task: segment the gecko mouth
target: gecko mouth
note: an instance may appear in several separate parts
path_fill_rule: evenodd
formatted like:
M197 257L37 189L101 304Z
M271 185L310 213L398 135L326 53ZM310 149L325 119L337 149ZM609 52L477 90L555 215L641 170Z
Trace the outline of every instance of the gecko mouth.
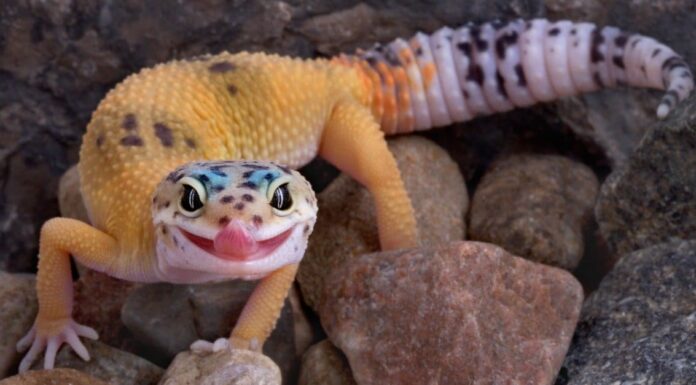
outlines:
M179 227L177 227L186 238L189 241L194 245L208 254L224 260L242 262L262 259L270 255L282 245L290 236L296 226L293 226L277 235L267 239L256 241L256 248L250 253L242 255L234 255L216 250L213 239L210 239L193 234Z

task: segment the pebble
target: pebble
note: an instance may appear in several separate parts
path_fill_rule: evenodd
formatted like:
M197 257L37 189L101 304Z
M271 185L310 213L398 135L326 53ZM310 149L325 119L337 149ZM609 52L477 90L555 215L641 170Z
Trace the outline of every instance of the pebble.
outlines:
M59 368L50 370L32 370L0 381L0 385L113 385L74 369Z
M345 355L327 339L312 346L305 354L302 360L302 365L298 385L356 385L349 365Z
M16 350L16 343L26 334L33 324L38 308L35 290L35 276L28 274L13 274L0 271L0 379L5 377L16 369L16 365L21 357Z

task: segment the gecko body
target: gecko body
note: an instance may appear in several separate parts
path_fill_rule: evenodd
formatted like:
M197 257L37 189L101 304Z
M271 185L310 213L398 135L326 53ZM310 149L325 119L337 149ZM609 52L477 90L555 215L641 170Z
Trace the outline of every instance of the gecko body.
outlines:
M538 19L468 25L455 30L444 28L431 35L419 34L352 55L341 55L331 59L303 60L258 53L223 53L162 64L129 77L106 95L92 117L82 143L79 167L82 192L92 225L63 218L52 219L42 227L38 279L39 313L34 326L18 347L32 346L19 367L25 371L42 350L46 350L44 365L52 368L56 350L65 341L83 357L89 357L78 336L96 337L96 332L72 321L72 291L70 283L69 255L91 268L124 279L143 282L164 281L187 283L236 278L261 279L230 337L233 347L261 346L273 326L304 249L316 215L316 203L311 189L297 172L265 162L273 161L295 169L319 155L366 186L374 198L380 243L384 250L416 246L417 234L412 207L394 159L387 147L383 136L422 130L606 87L626 85L666 90L656 112L662 118L694 89L693 76L683 59L668 47L649 37L586 23ZM291 196L296 213L287 215L279 207L277 194ZM256 159L263 162L225 162L229 160ZM278 191L285 185L290 195Z

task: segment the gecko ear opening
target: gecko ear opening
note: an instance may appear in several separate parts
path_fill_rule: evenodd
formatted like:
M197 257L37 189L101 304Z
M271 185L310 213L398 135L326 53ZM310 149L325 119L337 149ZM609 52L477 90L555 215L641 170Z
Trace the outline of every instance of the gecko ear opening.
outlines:
M182 191L179 201L179 209L184 216L191 217L196 217L201 214L207 200L207 193L205 188L199 180L191 177L186 177L181 179Z

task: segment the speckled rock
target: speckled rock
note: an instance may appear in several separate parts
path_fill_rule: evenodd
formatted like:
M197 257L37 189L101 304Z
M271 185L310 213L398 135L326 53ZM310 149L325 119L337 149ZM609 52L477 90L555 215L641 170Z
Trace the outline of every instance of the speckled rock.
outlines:
M256 283L247 281L231 281L220 283L197 285L173 285L164 283L147 285L135 290L124 305L121 319L142 345L139 351L144 357L164 366L178 353L188 349L191 343L199 339L213 341L221 337L228 336ZM310 328L306 325L296 325L305 321L301 315L295 318L291 300L287 300L274 330L264 346L264 353L276 362L282 370L284 377L296 378L302 353L307 346L307 336L302 334L296 341L296 331Z
M80 178L77 164L72 166L61 176L58 187L58 199L61 216L80 220L86 223L90 223L89 217L81 195L80 186Z
M352 375L350 367L344 354L339 350L328 340L324 340L310 348L303 357L301 370L298 385L355 385L356 383Z
M13 371L20 357L16 350L16 344L26 333L33 323L37 310L37 303L35 289L35 276L26 274L12 274L0 271L0 378L3 378Z
M682 385L693 384L696 377L696 292L696 241L675 241L640 250L624 256L583 306L580 322L557 385L632 384L661 384Z
M223 350L217 353L200 355L188 352L179 353L161 380L159 385L281 385L281 377L280 370L271 359L261 354L245 350Z
M79 371L72 369L58 368L60 369L31 371L5 379L0 381L0 385L111 385L107 383Z
M495 163L480 182L472 199L469 234L471 239L493 243L516 255L535 261L571 270L576 267L582 257L584 248L583 229L591 218L599 183L591 169L580 163L564 157L552 155L517 154L503 158Z
M596 215L602 234L618 257L625 253L677 238L682 239L696 238L696 148L696 97L692 96L665 121L655 127L648 133L625 166L615 171L603 184L599 196L596 209Z
M650 127L658 121L655 114L661 92L622 88L583 95L579 97L565 98L555 105L559 107L557 113L548 115L554 118L558 117L570 126L578 135L592 140L604 148L605 153L616 167L624 163ZM549 19L587 20L602 25L614 25L629 31L641 33L655 38L665 43L685 58L687 63L696 63L696 45L681 36L693 36L696 32L696 14L693 1L569 0L544 0Z
M329 278L334 284L326 287L325 300L318 311L329 338L346 354L356 380L360 385L420 383L437 384L490 383L550 384L558 372L569 344L582 303L582 288L572 275L563 270L531 262L515 257L494 245L475 242L456 242L431 249L416 249L363 255L343 264L332 272Z
M362 254L380 250L372 196L366 189L344 173L318 195L319 215L307 251L299 269L298 276L304 299L310 306L315 307L321 302L321 295L325 279L332 269L343 260ZM417 137L403 137L389 141L389 148L393 152L415 210L421 245L434 245L463 239L465 232L464 216L468 206L468 197L465 185L456 165L442 148L425 139Z
M98 341L82 339L90 354L91 359L87 362L78 357L72 350L64 345L56 356L55 367L60 368L69 368L74 369L114 385L153 385L157 383L165 370L135 355L116 349ZM32 369L37 370L42 368L43 360L38 360L34 364Z

